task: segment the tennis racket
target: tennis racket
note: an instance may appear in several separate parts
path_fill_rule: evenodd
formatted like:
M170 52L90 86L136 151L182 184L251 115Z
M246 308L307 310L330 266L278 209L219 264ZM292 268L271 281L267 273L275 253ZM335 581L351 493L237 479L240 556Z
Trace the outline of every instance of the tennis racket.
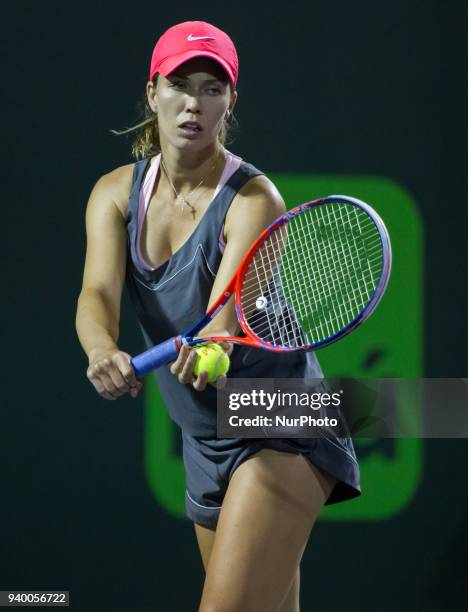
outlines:
M132 359L132 364L138 377L176 359L183 342L191 346L208 342L232 342L278 352L319 349L332 343L346 335L369 317L381 299L388 283L391 266L391 244L385 225L377 213L366 203L351 197L336 195L302 204L283 214L265 229L251 246L225 289L203 318L185 332L153 347ZM234 293L237 319L245 337L222 337L197 338L196 334L212 320Z

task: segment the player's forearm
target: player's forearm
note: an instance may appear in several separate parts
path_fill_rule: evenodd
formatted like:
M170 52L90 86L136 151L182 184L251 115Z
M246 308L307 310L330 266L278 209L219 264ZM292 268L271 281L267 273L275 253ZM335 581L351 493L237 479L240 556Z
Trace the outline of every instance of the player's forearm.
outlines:
M225 306L215 318L204 328L196 335L204 337L228 334L235 337L241 330L235 313L234 300L232 296ZM221 331L226 333L217 333Z
M87 289L82 291L79 297L78 302L76 318L76 329L81 345L88 356L91 360L94 354L101 351L112 350L117 349L117 342L119 331L119 320L110 307L106 302L104 295L97 290L93 289Z

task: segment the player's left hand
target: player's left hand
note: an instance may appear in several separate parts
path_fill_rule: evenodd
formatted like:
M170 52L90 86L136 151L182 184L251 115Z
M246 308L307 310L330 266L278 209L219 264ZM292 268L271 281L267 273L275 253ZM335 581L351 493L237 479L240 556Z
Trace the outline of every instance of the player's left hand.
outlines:
M215 331L211 329L208 334L205 329L201 334L200 332L200 337L211 336L232 336L232 333L225 329ZM207 383L215 388L222 389L226 385L227 381L227 376L223 374L213 383ZM228 355L230 357L232 353L235 345L231 342L222 342L218 343ZM207 382L204 383L203 388L198 389L195 385L196 381L194 381L194 388L198 390L204 390L206 386Z
M194 376L193 369L194 369L197 355L193 347L183 344L180 350L177 360L170 364L170 372L176 376L181 384L192 384L195 390L200 391L205 390L207 383L215 388L220 389L226 385L227 379L227 375L222 375L213 383L208 383L208 373L202 371L198 377ZM230 357L234 347L233 343L228 342L219 343ZM210 330L210 335L223 336L230 336L231 334L226 330ZM200 337L205 336L200 333Z

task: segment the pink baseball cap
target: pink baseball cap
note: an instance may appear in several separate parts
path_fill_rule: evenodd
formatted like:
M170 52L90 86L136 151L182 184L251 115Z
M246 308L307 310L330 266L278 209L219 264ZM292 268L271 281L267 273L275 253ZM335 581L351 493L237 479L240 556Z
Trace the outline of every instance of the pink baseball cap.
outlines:
M190 59L197 57L208 57L220 64L235 87L238 76L238 59L236 49L233 42L225 32L206 22L200 21L188 21L176 25L170 28L159 38L153 51L150 69L150 80L157 72L166 77L179 66Z

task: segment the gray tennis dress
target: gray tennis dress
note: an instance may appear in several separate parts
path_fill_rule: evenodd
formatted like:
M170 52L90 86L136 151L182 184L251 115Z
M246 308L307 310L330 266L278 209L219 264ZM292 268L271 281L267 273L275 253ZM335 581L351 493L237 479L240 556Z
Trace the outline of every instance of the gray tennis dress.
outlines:
M218 439L216 427L216 390L209 385L203 392L194 391L192 385L181 385L166 365L155 371L157 382L170 416L182 430L183 456L186 474L186 511L189 518L197 523L215 529L228 483L236 468L251 455L266 447L288 452L304 454L313 463L335 477L338 481L326 504L343 501L360 495L360 473L351 438L271 439ZM166 263L155 269L149 269L142 260L137 242L142 221L142 209L140 192L152 158L147 158L135 163L127 216L128 248L126 283L147 347L152 346L180 333L191 326L204 315L222 255L219 241L228 209L238 191L253 177L264 174L249 163L241 164L217 192L200 222L188 240ZM230 377L249 378L322 378L322 372L314 352L272 353L259 349L235 345L231 358Z

